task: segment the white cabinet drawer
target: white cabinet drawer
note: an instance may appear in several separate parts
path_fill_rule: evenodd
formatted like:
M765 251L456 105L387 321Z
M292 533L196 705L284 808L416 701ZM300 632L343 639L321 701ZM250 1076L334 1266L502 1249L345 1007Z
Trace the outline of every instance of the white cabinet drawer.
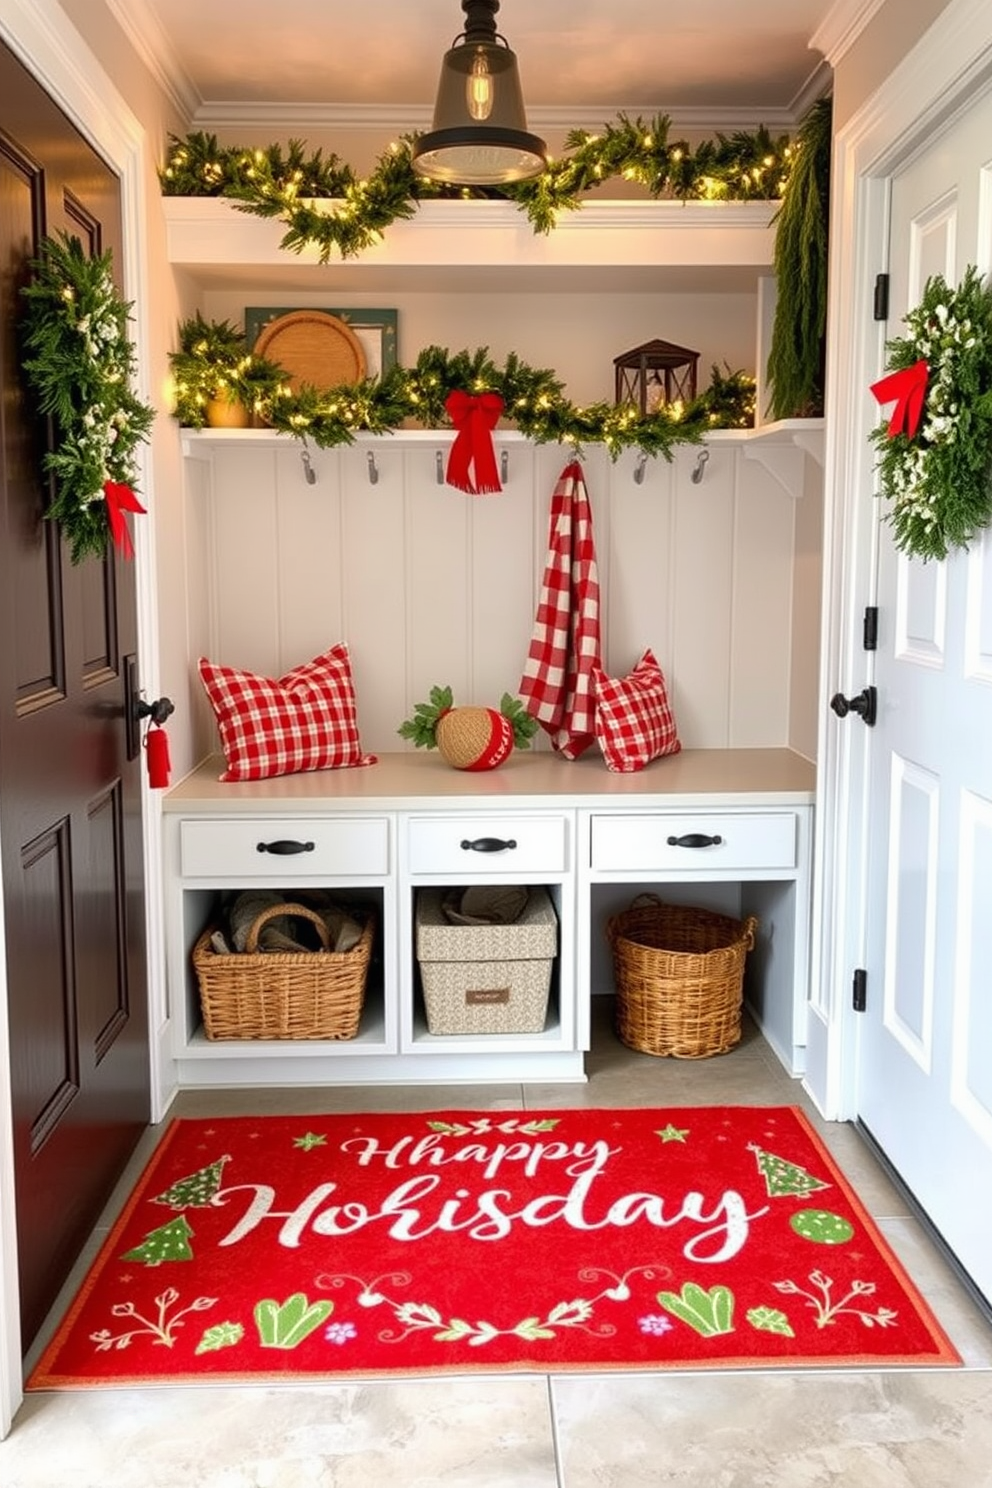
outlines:
M291 876L385 875L389 870L389 835L387 818L282 819L266 818L229 820L185 820L180 823L181 871L184 877L212 877L257 878L272 882Z
M411 818L409 825L409 856L411 873L450 874L460 879L467 876L508 872L533 874L565 872L567 867L567 844L566 821L562 816L533 816L513 817L501 815L493 817L463 818Z
M697 813L676 816L664 814L594 816L592 821L591 866L597 870L629 872L677 870L683 872L795 867L797 852L797 822L793 812L736 815Z

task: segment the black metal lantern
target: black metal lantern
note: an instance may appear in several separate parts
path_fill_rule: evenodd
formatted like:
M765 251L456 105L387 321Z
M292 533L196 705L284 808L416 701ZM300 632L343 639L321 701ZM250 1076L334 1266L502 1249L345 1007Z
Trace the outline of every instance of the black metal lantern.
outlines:
M631 350L614 359L615 375L615 400L617 404L633 404L643 417L665 406L683 405L695 399L699 353L660 339L655 339Z
M444 56L431 131L418 138L412 153L412 169L426 178L448 184L499 185L533 178L547 166L545 142L528 131L515 54L496 30L495 17L500 0L462 0L466 27Z

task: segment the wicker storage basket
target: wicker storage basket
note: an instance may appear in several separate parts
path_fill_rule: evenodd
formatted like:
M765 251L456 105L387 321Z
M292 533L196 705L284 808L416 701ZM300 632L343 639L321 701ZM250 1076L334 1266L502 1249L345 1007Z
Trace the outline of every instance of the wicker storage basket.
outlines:
M609 919L606 932L612 949L617 996L616 1023L618 1036L629 1047L647 1054L692 1059L726 1052L740 1041L744 966L747 952L753 948L757 921L753 916L742 921L704 909L666 904L653 895L642 895L626 910Z
M546 888L530 888L528 902L519 919L509 924L461 925L451 924L443 912L444 889L423 889L418 892L415 911L417 952L429 1033L437 1035L533 1033L544 1031L553 964L557 948L557 916Z
M206 929L193 948L192 960L199 982L204 1028L208 1039L271 1040L341 1040L353 1038L358 1030L375 930L374 916L368 916L359 942L352 950L338 953L327 949L330 937L324 920L306 905L281 903L268 907L251 923L244 953L218 954L211 947L212 926ZM276 916L303 918L314 924L324 949L314 952L271 952L258 950L258 937L265 923Z

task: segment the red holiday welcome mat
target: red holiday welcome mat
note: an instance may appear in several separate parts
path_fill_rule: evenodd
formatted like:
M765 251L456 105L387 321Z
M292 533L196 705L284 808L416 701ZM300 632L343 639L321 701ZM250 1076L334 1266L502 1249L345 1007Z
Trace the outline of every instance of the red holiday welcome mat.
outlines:
M636 1369L960 1364L960 1360L803 1114L794 1108L727 1107L228 1118L172 1122L28 1385L28 1389L500 1370Z

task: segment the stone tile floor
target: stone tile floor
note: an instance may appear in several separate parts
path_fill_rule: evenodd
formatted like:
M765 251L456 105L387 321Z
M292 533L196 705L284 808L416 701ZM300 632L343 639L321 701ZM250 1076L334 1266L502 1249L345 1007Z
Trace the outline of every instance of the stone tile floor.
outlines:
M753 1027L731 1054L703 1062L660 1061L624 1049L612 1036L608 999L596 999L597 1027L585 1085L373 1088L183 1093L173 1114L194 1116L242 1112L471 1108L506 1109L714 1104L797 1104L804 1107L961 1353L965 1368L929 1370L594 1374L537 1376L485 1375L307 1386L87 1391L29 1395L0 1451L0 1485L11 1488L393 1488L793 1488L992 1488L992 1328L852 1126L822 1122ZM159 1133L149 1130L76 1271L82 1272ZM72 1278L50 1324L76 1283Z

